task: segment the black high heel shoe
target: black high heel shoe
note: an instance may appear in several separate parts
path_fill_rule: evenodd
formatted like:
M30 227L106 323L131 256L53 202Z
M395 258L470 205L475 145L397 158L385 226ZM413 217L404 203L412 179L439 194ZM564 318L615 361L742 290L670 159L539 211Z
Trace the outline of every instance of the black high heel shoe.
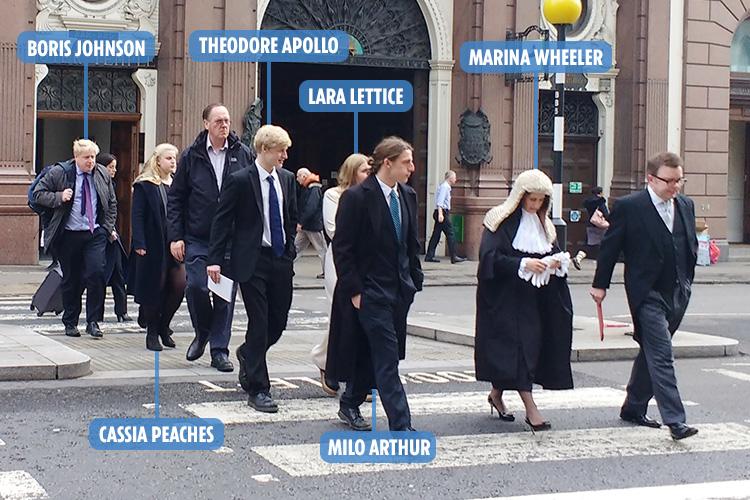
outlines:
M120 322L130 322L134 320L126 313L122 315L116 315L117 317L117 321Z
M493 413L493 408L498 411L499 419L507 422L511 422L515 421L515 416L511 413L506 412L501 410L495 403L490 394L488 396L487 400L490 405L490 410L491 416Z
M525 419L525 423L531 428L532 432L541 431L543 431L551 429L551 423L548 421L544 421L540 424L535 425L531 423L531 422L527 416Z

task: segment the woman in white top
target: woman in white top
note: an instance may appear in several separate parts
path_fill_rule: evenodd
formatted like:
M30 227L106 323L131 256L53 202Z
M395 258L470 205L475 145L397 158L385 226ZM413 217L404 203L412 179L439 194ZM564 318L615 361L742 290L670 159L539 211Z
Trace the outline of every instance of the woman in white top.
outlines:
M363 181L370 174L370 167L367 156L355 153L346 158L339 170L337 177L338 185L325 191L323 202L323 210L324 229L329 240L333 240L335 233L335 222L338 205L341 195L346 189ZM337 395L338 383L326 381L325 372L327 354L328 332L319 344L313 347L311 353L313 361L320 369L322 389L329 395ZM337 278L331 245L329 244L325 259L325 287L329 308L332 302L333 292L336 284Z
M502 420L512 421L515 417L507 411L502 399L503 390L518 390L526 411L526 423L535 431L550 429L551 424L543 419L532 397L532 384L538 384L547 389L572 389L573 383L570 362L573 311L566 278L570 257L556 246L556 231L548 215L553 184L541 170L527 170L518 176L506 201L488 212L484 220L484 229L479 254L476 318L475 357L476 378L493 384L488 399L491 410L496 409Z

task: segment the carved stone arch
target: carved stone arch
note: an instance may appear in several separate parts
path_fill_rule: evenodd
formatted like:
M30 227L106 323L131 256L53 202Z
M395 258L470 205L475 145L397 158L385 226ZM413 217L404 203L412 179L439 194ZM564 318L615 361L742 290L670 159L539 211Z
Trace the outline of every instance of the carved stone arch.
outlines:
M426 27L429 43L429 54L427 58L434 61L452 61L452 49L451 44L452 34L448 32L448 26L435 0L414 0L422 14L423 21ZM267 28L266 15L270 5L282 0L258 0L258 28ZM344 3L351 4L374 4L371 0L361 0L344 2L343 0L317 0L314 2L326 6ZM403 8L403 3L391 0L380 0L384 4L392 4L398 8ZM304 2L300 0L295 0L295 3L305 4L305 7L314 12L319 6L311 7L309 2Z

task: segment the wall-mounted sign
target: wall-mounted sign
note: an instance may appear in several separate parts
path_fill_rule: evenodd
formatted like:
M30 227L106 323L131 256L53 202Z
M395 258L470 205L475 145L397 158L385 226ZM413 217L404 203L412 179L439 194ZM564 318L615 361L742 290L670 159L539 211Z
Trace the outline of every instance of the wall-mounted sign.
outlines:
M581 194L582 192L582 182L569 182L569 193L574 194Z
M571 222L580 222L581 218L581 212L578 210L572 210L570 211L570 215L569 217Z

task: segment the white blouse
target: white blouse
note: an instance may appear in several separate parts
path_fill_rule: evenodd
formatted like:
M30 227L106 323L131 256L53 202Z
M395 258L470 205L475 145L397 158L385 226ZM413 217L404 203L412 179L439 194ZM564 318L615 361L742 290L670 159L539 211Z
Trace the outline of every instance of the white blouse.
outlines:
M332 241L335 233L335 222L338 205L342 192L339 188L332 188L325 191L324 196L322 210L323 214L324 228L327 235Z

